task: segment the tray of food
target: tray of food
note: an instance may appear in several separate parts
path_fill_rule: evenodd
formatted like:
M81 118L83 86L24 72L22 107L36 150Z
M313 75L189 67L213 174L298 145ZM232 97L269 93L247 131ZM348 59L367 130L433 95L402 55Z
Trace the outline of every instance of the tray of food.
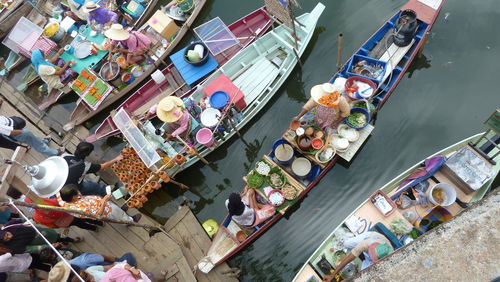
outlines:
M89 87L93 84L97 77L93 74L86 68L82 70L77 78L73 83L71 87L77 94L81 96L87 89Z

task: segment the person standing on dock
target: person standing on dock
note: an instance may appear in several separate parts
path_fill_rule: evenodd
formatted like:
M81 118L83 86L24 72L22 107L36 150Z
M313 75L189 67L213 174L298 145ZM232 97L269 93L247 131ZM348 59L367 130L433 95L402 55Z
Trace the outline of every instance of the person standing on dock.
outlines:
M65 148L61 147L58 149L53 149L48 146L50 140L50 136L42 139L34 135L30 130L26 128L26 121L19 117L12 117L0 116L0 147L15 150L18 146L22 146L18 142L26 144L34 149L40 153L50 157L51 156L56 156L62 154Z
M69 172L66 184L74 184L78 186L82 195L95 195L103 197L107 195L106 189L106 185L90 181L84 181L83 179L86 174L95 173L99 171L104 170L111 166L116 162L121 160L124 157L120 154L113 159L101 164L93 163L84 160L94 151L94 146L90 143L82 141L78 144L74 153L74 155L66 154L61 156L68 162Z
M143 215L139 213L131 217L123 210L114 203L110 202L112 195L107 195L102 198L98 196L83 196L78 189L76 185L71 184L63 187L60 191L60 197L57 198L61 202L61 206L69 209L78 210L100 216L106 217L112 219L124 221L131 221L138 222ZM81 215L75 215L79 217L85 217Z
M348 102L340 93L334 85L330 83L325 83L312 87L311 92L311 97L303 107L301 111L293 120L298 121L305 114L311 111L314 116L314 120L317 125L323 128L330 127L336 128L343 118L349 116L351 108Z

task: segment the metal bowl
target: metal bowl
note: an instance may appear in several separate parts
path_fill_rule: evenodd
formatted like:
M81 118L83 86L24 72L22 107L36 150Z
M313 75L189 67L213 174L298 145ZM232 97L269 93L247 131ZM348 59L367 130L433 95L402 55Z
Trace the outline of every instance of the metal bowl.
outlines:
M120 70L118 63L114 62L107 62L105 63L104 63L100 70L99 74L102 80L107 81L105 82L111 81L115 79L119 76Z

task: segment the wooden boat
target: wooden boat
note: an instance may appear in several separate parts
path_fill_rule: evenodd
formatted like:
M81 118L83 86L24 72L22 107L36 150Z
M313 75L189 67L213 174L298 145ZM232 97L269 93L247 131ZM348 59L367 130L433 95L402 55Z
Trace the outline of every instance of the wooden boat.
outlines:
M123 108L132 116L139 116L153 105L159 102L160 99L164 97L164 93L179 92L178 96L183 96L187 87L182 87L177 91L173 91L184 83L174 65L171 64L161 71L169 78L162 83L157 85L152 79L149 80L119 106L115 110ZM272 22L264 7L263 7L249 14L228 26L229 30L235 35L235 37L240 39L238 44L219 54L215 58L219 65L221 66L240 51L259 38L268 30ZM85 139L90 142L120 133L113 121L111 116L108 116L96 130L94 134Z
M12 51L9 51L9 53L6 61L5 62L4 67L1 71L0 69L0 76L4 76L8 75L9 72L16 67L26 59L22 56Z
M14 0L8 8L2 8L0 11L0 38L2 38L8 34L9 32L19 20L22 16L26 16L33 9L31 5L27 2L22 0Z
M338 77L347 78L351 76L348 72L350 63L357 54L369 56L371 51L380 52L381 47L389 47L387 52L376 55L376 59L387 61L389 66L381 82L378 86L378 92L374 96L373 103L380 109L393 91L418 52L423 46L426 35L430 30L442 6L445 1L434 1L432 7L417 0L410 0L376 32L361 47L332 78L329 82L334 83ZM229 216L224 220L215 236L206 256L197 266L203 271L209 271L215 265L226 260L250 243L282 217L283 213L276 213L257 229L253 229L247 234L247 238L241 242L236 239L236 231L244 228L234 223ZM336 163L341 156L349 162L374 127L370 125L359 135L365 133L363 142L359 142L349 157L336 153L331 160L325 163L319 163L314 157L301 151L289 136L290 130L286 130L282 139L275 142L275 146L285 143L294 146L294 155L308 158L314 165L312 177L304 184L304 188L297 197L298 202L302 199ZM411 44L405 47L398 47L387 43L388 34L392 34L393 27L402 12L407 9L412 9L417 13L418 27L412 39ZM272 151L269 156L275 156Z
M194 9L186 21L176 34L175 38L157 60L146 68L141 76L135 78L135 80L122 89L117 90L103 101L97 109L93 110L89 108L83 101L79 101L70 116L70 122L63 127L68 130L72 128L76 125L79 125L86 121L123 97L133 89L141 85L144 80L150 78L151 73L157 69L164 62L169 54L170 54L193 24L196 18L202 9L206 2L206 0L193 0L195 5ZM144 30L148 27L146 23L138 30Z
M430 189L438 183L445 184L450 184L457 194L457 201L448 206L435 209L445 208L451 216L455 216L471 204L483 198L490 189L500 169L499 163L500 159L499 150L500 137L492 132L487 132L488 138L496 143L496 147L485 139L479 140L485 134L478 134L465 139L442 150L426 159L439 159L439 155L447 158L442 166L430 169L425 182L430 183L425 185ZM371 229L383 234L387 237L391 236L386 233L391 232L391 222L396 219L404 222L409 228L415 228L424 233L429 229L419 220L406 219L403 214L407 211L415 212L419 219L425 217L428 212L436 206L430 202L426 208L419 204L402 209L394 207L394 212L387 216L382 215L369 198L359 206L340 224L331 233L312 254L296 275L293 281L310 281L314 278L321 281L325 274L318 265L319 261L327 260L330 265L335 266L334 255L330 250L341 251L343 247L340 241ZM475 191L469 189L466 184L457 178L455 173L447 165L450 161L456 164L460 161L468 161L471 156L481 164L481 174L487 175L483 184L478 185ZM416 171L422 171L424 159L396 177L379 189L392 199L398 199L397 195L406 190L416 182L404 181ZM403 245L405 237L401 238L393 234L391 242L396 250ZM363 228L356 229L358 222L363 222ZM479 141L477 148L470 145ZM429 194L429 189L424 193ZM478 167L472 165L475 169Z

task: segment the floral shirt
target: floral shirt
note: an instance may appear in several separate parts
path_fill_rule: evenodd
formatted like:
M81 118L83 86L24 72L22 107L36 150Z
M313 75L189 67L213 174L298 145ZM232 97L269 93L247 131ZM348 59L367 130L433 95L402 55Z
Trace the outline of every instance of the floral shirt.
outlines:
M74 202L69 203L63 201L58 194L58 201L65 204L60 205L66 208L78 210L89 213L96 214L99 212L102 198L98 196L82 196L82 198ZM112 208L110 204L106 203L102 216L106 216L112 212ZM75 214L75 216L82 218L86 218L83 215Z

